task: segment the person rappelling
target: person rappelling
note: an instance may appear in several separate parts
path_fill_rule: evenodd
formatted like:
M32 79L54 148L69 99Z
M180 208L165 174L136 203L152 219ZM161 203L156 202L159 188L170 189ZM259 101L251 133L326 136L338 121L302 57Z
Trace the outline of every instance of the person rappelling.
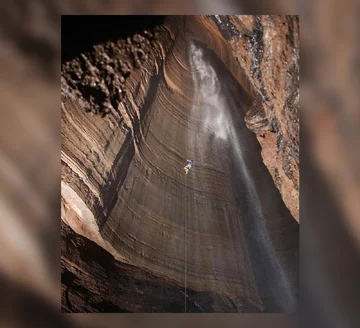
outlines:
M194 164L193 160L189 159L186 160L188 164L184 167L185 173L187 176L190 170L194 165Z

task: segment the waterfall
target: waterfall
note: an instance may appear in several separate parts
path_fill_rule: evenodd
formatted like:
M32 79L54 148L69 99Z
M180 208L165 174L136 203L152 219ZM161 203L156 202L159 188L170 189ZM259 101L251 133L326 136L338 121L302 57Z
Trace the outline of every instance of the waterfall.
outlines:
M277 303L281 311L286 312L293 310L297 301L294 296L291 278L284 269L275 250L266 226L265 214L256 187L254 178L251 174L251 168L247 167L244 157L252 155L244 152L245 141L241 140L239 134L234 125L231 110L238 110L231 107L231 100L226 99L216 72L209 62L205 59L203 50L191 42L189 57L195 93L191 113L190 124L196 124L196 129L189 128L189 150L195 162L210 165L216 167L223 168L225 159L217 154L224 149L231 153L236 160L236 167L243 177L244 189L247 193L246 199L250 200L250 208L247 214L253 222L252 225L253 231L245 231L246 234L254 234L252 241L261 252L262 264L266 264L266 269L272 281L266 282L274 303ZM213 136L213 141L209 141Z
M193 77L196 93L196 105L201 105L203 112L205 116L202 128L203 133L209 132L214 133L215 137L220 139L227 140L230 133L230 126L229 119L226 115L226 105L221 95L221 89L219 81L214 70L210 65L206 64L203 58L203 51L192 43L190 47L191 59L191 64L193 73Z

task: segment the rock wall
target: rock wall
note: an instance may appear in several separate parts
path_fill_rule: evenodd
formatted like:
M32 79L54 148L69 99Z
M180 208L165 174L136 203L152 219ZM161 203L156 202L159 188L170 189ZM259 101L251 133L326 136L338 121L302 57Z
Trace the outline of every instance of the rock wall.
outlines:
M169 16L159 30L145 61L127 77L123 84L126 96L113 102L110 97L117 92L108 89L113 83L106 84L107 75L96 65L103 65L101 58L120 45L97 46L92 53L81 59L93 74L90 78L99 83L94 85L93 96L99 90L111 100L105 101L104 97L86 98L77 83L71 83L75 65L63 64L62 83L61 133L63 246L62 251L62 307L64 311L77 312L117 311L127 312L284 312L296 310L297 297L298 245L298 226L284 205L271 177L262 162L259 145L254 135L245 126L247 114L258 95L246 73L234 58L230 45L222 35L213 19L200 16L183 17ZM216 72L226 96L227 106L238 135L242 137L243 166L240 170L232 148L210 138L203 145L206 160L197 162L192 174L186 177L183 170L193 136L199 133L200 112L192 112L196 90L193 77L194 73L189 63L189 51L191 42L201 47ZM124 73L121 63L112 67L120 74ZM98 110L92 111L92 102L97 103ZM89 259L89 252L99 255ZM209 164L214 156L218 161Z
M239 63L246 73L257 94L257 98L252 107L247 113L246 118L247 125L257 136L258 140L262 147L262 155L265 163L283 197L284 202L296 220L299 221L299 83L299 16L260 16L242 15L240 16L216 16L212 18L219 27L219 29L232 46L233 52Z

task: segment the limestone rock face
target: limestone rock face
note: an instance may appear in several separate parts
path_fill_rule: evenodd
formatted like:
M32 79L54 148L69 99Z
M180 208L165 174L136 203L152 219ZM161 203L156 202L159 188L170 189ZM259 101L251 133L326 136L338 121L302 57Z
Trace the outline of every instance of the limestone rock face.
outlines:
M261 121L268 119L256 89L234 56L231 45L224 37L213 18L200 16L168 16L158 31L157 38L144 61L126 77L124 84L125 96L107 104L106 116L91 115L91 102L105 101L94 97L88 102L70 82L71 64L62 69L61 135L62 193L62 309L71 312L289 312L297 310L298 268L298 225L286 207L261 157L261 148L249 124L263 130ZM98 47L86 58L93 67L100 56L108 55L108 47ZM104 72L94 70L92 78L99 81L97 88L107 88ZM194 159L195 165L186 177L183 169L188 158ZM97 103L98 108L104 108L104 103ZM259 116L249 115L249 109Z
M282 195L284 202L296 220L299 221L299 83L299 16L254 16L244 15L242 16L218 16L213 18L224 36L232 46L233 52L239 63L243 68L257 94L257 100L247 113L245 118L247 125L257 136L262 148L262 157Z

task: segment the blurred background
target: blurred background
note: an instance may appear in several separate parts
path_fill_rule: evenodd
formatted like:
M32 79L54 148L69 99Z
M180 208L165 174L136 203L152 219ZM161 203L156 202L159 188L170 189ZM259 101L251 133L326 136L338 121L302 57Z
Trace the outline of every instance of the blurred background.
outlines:
M300 323L307 327L357 327L359 322L360 222L360 154L358 150L360 117L358 112L360 74L359 5L351 0L321 2L280 0L269 2L260 0L236 2L231 0L213 1L206 0L158 1L72 0L2 1L0 7L0 112L0 223L0 292L0 326L5 327L109 327L122 325L137 326L169 326L199 325L218 326L225 323L230 327L244 324L248 327L293 327L298 324L296 316L274 315L176 315L158 315L60 315L60 84L61 14L300 14L301 74L301 171L300 195L301 262Z

